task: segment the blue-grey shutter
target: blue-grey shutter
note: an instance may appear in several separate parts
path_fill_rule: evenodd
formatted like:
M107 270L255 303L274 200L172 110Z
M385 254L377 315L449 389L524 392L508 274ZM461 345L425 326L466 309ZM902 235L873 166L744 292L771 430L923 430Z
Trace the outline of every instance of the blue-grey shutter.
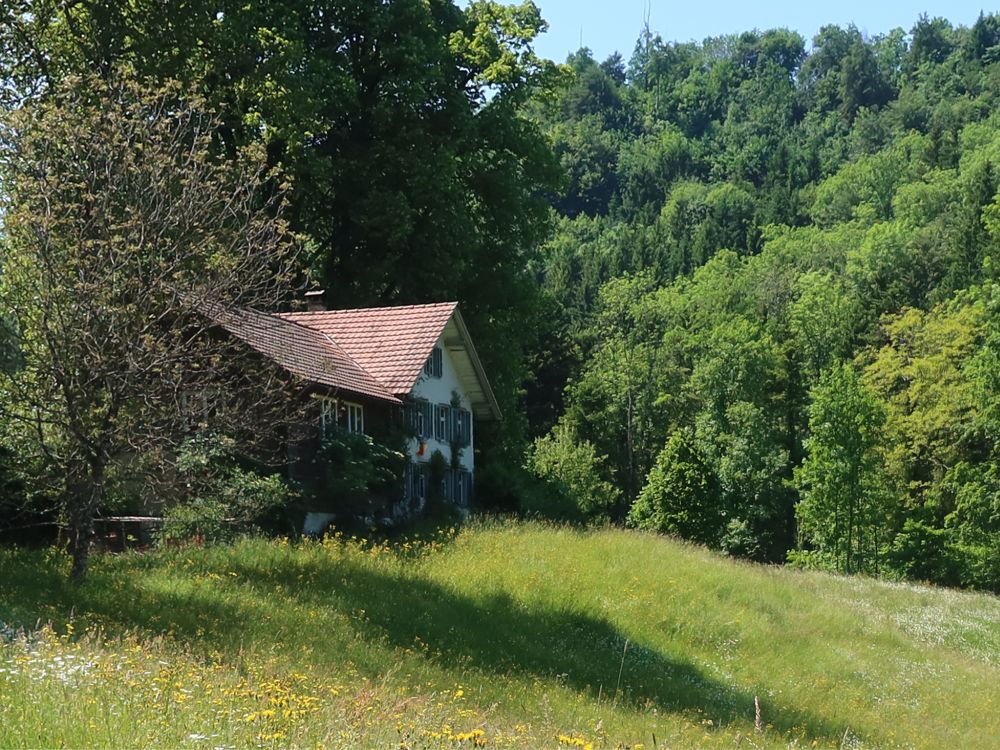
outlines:
M472 416L471 411L466 410L463 414L463 419L464 425L463 432L465 445L470 445L472 437Z

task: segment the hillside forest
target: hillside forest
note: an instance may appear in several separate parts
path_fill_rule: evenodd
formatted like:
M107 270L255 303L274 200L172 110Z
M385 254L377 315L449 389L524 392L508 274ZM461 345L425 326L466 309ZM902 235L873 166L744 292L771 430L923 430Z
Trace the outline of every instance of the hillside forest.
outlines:
M446 0L314 2L63 3L40 0L5 4L0 23L5 223L0 261L2 408L8 414L37 414L18 400L17 372L48 372L31 362L33 317L17 318L18 283L39 268L26 261L40 234L27 231L53 185L35 178L54 158L80 165L74 139L94 130L95 113L124 112L120 132L145 132L136 124L186 111L219 184L246 184L248 169L281 271L282 286L255 299L288 308L308 285L322 284L336 307L459 300L505 416L477 434L477 491L480 507L584 523L625 525L685 538L738 558L1000 591L1000 15L982 14L970 28L922 15L911 27L869 37L854 27L825 26L812 40L782 28L679 44L641 28L634 49L599 62L584 48L558 63L538 58L531 43L546 25L535 5L475 0L462 9ZM137 478L121 468L95 476L93 458L112 449L92 436L118 430L142 399L109 401L111 376L86 381L93 405L74 419L6 420L0 431L0 512L14 526L51 512L84 476L95 508L126 508ZM127 189L93 202L105 187L68 179L57 186L66 202L132 217ZM71 309L95 286L79 287L72 258L66 283L49 284L48 312ZM137 231L128 259L160 253L163 247ZM216 273L218 256L178 260L185 272ZM98 301L135 317L135 299L111 293ZM105 227L86 241L110 248L122 233ZM100 158L143 150L127 138ZM46 242L69 225L46 225ZM74 367L94 368L92 351Z

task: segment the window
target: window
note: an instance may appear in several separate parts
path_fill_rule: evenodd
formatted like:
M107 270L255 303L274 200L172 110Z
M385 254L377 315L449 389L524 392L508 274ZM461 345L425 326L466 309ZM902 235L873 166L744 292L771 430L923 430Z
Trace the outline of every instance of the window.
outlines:
M462 446L468 446L471 441L471 412L465 409L459 408L452 408L451 412L452 432L450 439Z
M344 402L346 417L344 424L345 428L348 432L362 434L364 433L364 414L362 405L346 402Z
M450 406L445 404L439 404L436 408L437 417L435 428L435 436L439 441L446 442L450 442L452 438L452 421L451 414L452 410Z
M220 391L214 388L203 388L198 390L186 390L181 393L179 399L179 409L184 418L188 429L194 431L208 427L224 408L224 404Z
M326 438L332 434L337 425L337 404L335 399L324 398L320 398L320 433L322 438Z
M461 507L467 507L470 501L472 492L472 473L464 469L457 470L448 470L444 478L444 482L443 493L446 500L452 502Z
M417 400L410 403L407 408L407 423L415 436L422 437L431 437L434 433L435 422L434 415L434 405L426 401L421 400Z
M337 427L344 428L347 432L364 434L364 411L362 405L330 398L320 397L320 424L321 436L325 438L331 435Z
M426 499L427 491L427 474L425 465L410 462L407 465L405 471L405 496L407 500L411 500Z
M461 469L455 472L456 476L456 486L454 500L457 504L464 507L468 505L471 499L472 489L472 473L466 470Z
M425 375L435 378L441 378L443 369L443 353L440 347L435 346L430 356L425 363L423 371Z

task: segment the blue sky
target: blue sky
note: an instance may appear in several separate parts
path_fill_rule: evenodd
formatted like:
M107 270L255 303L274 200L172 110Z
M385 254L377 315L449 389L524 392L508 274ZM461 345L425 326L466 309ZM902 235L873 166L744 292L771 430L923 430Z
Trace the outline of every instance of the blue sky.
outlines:
M707 37L750 30L786 27L797 31L805 37L808 43L821 26L829 24L846 25L852 22L864 32L874 36L900 26L908 31L921 13L945 17L955 25L973 25L981 9L988 13L996 12L997 7L983 6L983 0L922 0L918 3L895 0L836 0L829 2L782 0L775 2L738 2L722 0L535 0L551 29L536 41L536 51L542 55L561 62L567 54L583 45L590 48L599 62L617 49L628 61L648 8L650 28L666 40L679 41L700 41Z

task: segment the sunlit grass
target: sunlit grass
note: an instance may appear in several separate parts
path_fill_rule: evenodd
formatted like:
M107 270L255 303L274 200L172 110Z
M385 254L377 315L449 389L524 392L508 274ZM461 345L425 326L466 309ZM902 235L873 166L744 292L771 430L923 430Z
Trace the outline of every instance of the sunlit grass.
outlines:
M430 541L375 544L349 538L299 544L256 540L218 548L187 548L96 559L90 583L76 591L64 580L68 562L55 552L0 552L0 621L25 627L28 635L0 634L0 746L323 747L538 747L621 748L686 747L1000 747L1000 600L988 596L743 565L662 538L612 530L586 532L537 524L476 524ZM761 705L761 730L755 727L754 696Z

